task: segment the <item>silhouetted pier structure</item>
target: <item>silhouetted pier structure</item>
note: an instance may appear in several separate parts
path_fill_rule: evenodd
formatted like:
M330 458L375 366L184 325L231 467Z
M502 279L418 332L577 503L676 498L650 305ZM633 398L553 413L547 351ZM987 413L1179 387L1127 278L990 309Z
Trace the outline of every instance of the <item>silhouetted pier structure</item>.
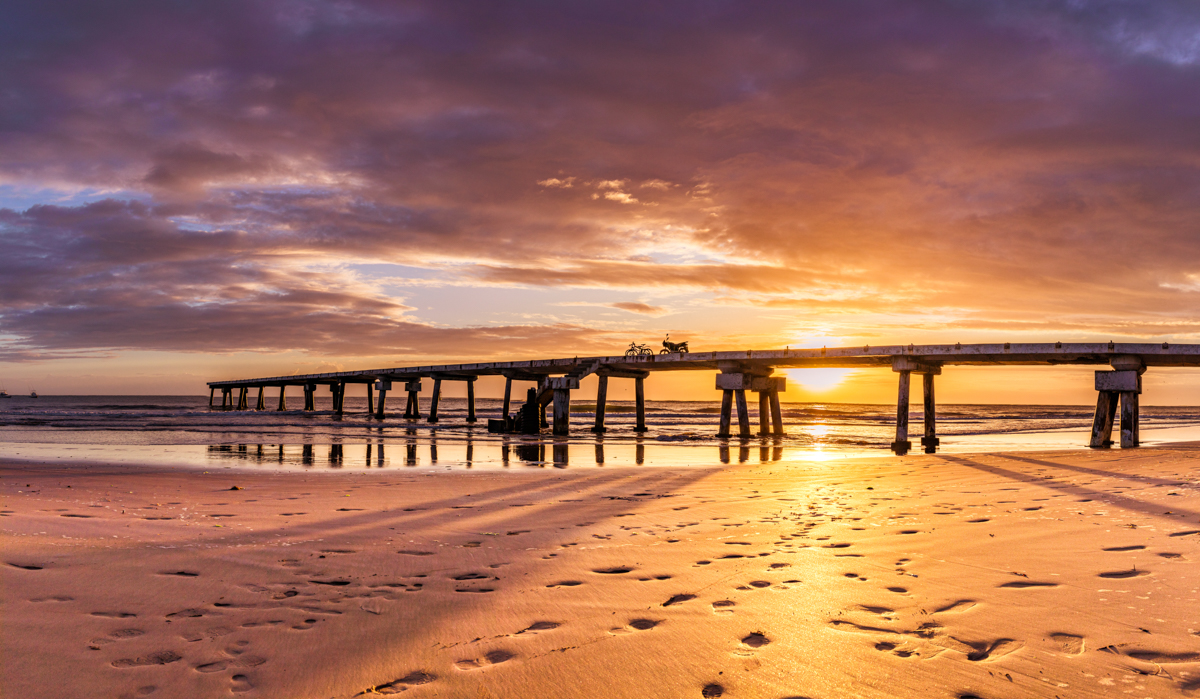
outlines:
M598 380L594 432L603 432L609 378L635 380L636 432L646 432L644 382L652 373L662 371L717 371L715 389L722 391L718 438L752 438L746 390L759 394L759 436L783 436L784 430L778 393L786 391L786 378L773 374L777 369L887 367L898 374L896 438L891 447L899 455L911 450L908 427L911 373L922 375L924 432L920 442L926 453L934 453L940 442L936 429L934 378L947 366L1020 365L1106 365L1111 369L1095 371L1097 404L1089 446L1110 447L1119 405L1120 445L1125 448L1139 446L1139 399L1142 375L1149 367L1200 366L1200 345L1157 343L1057 343L859 346L835 348L676 353L634 357L618 356L404 367L210 382L210 408L217 390L222 391L221 409L248 410L249 391L258 389L256 410L265 410L265 388L279 388L278 410L286 410L286 390L290 385L304 388L304 410L314 411L317 387L326 385L332 393L334 415L343 414L346 388L354 384L366 385L367 411L380 420L387 418L386 399L394 384L401 384L408 397L403 419L422 420L420 397L424 378L434 381L426 421L436 424L443 381L467 382L467 423L475 423L474 382L481 376L502 376L506 378L500 429L511 429L512 387L514 381L536 384L526 403L539 417L539 428L548 427L544 410L553 403L553 434L568 435L571 392L579 389L581 379L596 373ZM731 431L735 404L738 424L736 436Z

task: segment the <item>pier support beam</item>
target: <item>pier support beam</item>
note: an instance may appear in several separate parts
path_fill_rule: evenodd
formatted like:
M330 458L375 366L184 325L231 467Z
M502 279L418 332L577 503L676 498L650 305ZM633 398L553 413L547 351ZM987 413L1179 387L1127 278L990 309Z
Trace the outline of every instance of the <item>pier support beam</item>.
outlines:
M893 452L898 455L905 455L912 446L909 436L910 377L913 372L923 374L925 434L921 441L926 453L934 453L940 441L936 436L936 423L933 376L941 374L941 365L936 363L921 362L907 356L898 356L893 359L892 369L899 374L898 389L896 435L895 441L890 445Z
M477 421L475 413L474 381L467 381L467 404L468 414L466 420L467 423L474 423Z
M265 386L258 386L258 394L256 406L256 410L260 411L265 410Z
M213 407L215 388L210 387L210 395L208 405L210 409Z
M719 438L726 439L730 437L731 418L733 399L733 390L729 389L723 390L719 429L717 436Z
M751 437L751 431L748 412L748 408L745 394L745 390L739 389L734 391L734 397L736 402L739 428L739 437L743 438L747 438Z
M591 430L596 433L602 433L607 432L604 424L608 383L608 376L604 374L598 375L598 382L595 415L595 424Z
M248 399L249 387L242 387L239 392L239 396L237 408L239 410L248 410Z
M908 439L909 407L910 391L910 371L906 370L899 371L896 434L895 440L891 445L891 449L898 455L905 455L911 447L911 443Z
M770 401L770 408L774 425L773 432L775 436L784 436L785 433L783 427L780 401L779 396L779 392L784 389L772 390L769 397Z
M569 435L570 399L570 389L565 389L555 388L553 392L553 403L554 407L553 420L553 433L556 435Z
M1121 437L1121 448L1131 448L1140 446L1139 411L1139 394L1135 391L1121 391L1120 395L1121 411L1120 423Z
M736 403L740 438L750 438L752 435L745 391L750 390L758 393L760 436L783 435L781 410L779 405L778 392L786 390L786 377L754 374L747 371L738 364L723 368L716 378L716 388L723 391L721 416L721 420L718 437L729 439L733 404Z
M635 432L642 433L647 431L645 419L644 378L635 378L636 427L635 425Z
M277 411L286 411L286 393L287 385L280 385L280 390Z
M413 420L420 419L419 393L422 389L422 383L419 379L405 381L405 389L407 393L407 401L404 418Z
M343 401L346 384L342 382L329 385L332 394L333 404L333 411L335 415L339 416L343 415Z
M367 414L371 416L374 412L374 388L372 383L368 383L366 386L366 392Z
M304 386L305 400L304 411L315 411L315 400L316 384L309 383Z
M510 415L512 382L514 380L510 377L506 377L502 411L502 419L507 421Z
M1098 398L1089 447L1094 448L1109 448L1113 443L1111 437L1120 393L1112 391L1098 391Z
M926 372L922 374L923 382L924 416L923 414L924 435L920 441L924 449L924 453L931 454L936 453L937 447L941 444L936 432L936 408L934 388L935 372Z
M441 389L441 379L435 378L433 391L431 401L430 413L428 419L428 423L438 423L438 407Z
M391 381L383 380L378 380L375 385L378 390L378 397L375 415L376 420L383 420L385 416L386 395L391 386Z
M1112 445L1112 435L1118 404L1120 405L1120 444L1122 448L1138 447L1140 443L1139 414L1139 395L1141 391L1141 373L1145 369L1133 368L1125 368L1123 364L1121 369L1113 371L1095 371L1095 386L1098 395L1097 404L1089 446L1093 448L1104 448ZM1117 366L1119 362L1113 361L1113 367ZM1136 366L1140 367L1140 360Z

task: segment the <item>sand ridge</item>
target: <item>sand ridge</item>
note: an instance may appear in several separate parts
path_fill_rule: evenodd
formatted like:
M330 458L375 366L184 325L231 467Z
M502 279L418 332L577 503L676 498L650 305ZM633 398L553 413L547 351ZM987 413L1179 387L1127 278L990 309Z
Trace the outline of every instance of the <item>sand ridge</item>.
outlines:
M42 467L0 462L0 519L3 658L3 696L185 697L347 697L376 695L502 697L834 697L857 696L1032 697L1176 696L1200 689L1200 623L1191 622L1200 583L1194 567L1200 555L1200 451L1188 448L1135 451L958 455L681 468L479 473L392 470L335 474L203 473L94 466Z

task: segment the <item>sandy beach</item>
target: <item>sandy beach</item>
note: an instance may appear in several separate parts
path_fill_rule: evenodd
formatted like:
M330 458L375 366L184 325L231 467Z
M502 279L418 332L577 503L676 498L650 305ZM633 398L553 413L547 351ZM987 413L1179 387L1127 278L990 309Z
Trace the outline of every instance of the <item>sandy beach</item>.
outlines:
M297 474L0 461L2 693L4 697L344 697L397 694L448 697L1156 697L1185 695L1200 687L1200 621L1196 620L1200 531L1200 448L1180 447L1118 451L951 455L680 467L430 473L423 470Z

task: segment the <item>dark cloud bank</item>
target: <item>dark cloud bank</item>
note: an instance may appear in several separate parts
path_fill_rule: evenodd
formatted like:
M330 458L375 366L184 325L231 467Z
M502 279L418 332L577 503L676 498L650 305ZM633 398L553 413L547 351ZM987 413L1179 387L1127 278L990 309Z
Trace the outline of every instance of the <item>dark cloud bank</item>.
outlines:
M114 198L92 203L0 211L0 327L9 355L99 348L218 351L293 348L326 353L424 355L472 345L484 353L516 338L525 348L606 341L601 331L562 324L448 328L414 320L404 304L323 265L369 261L438 266L441 282L631 289L648 302L613 305L637 313L655 313L657 292L702 291L769 309L911 312L945 309L953 327L1184 336L1195 335L1200 173L1200 6L1190 2L847 2L472 3L428 2L8 3L0 30L0 184L26 188L109 190Z

